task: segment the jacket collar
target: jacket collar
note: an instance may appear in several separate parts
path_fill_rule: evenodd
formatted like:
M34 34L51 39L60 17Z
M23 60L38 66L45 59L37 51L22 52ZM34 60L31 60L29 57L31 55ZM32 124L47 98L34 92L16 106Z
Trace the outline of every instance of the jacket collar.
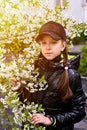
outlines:
M38 64L40 68L51 69L49 70L54 69L63 68L63 64L62 66L61 61L62 60L61 56L59 56L52 60L48 60L40 53L38 60Z
M38 57L38 65L40 68L47 69L51 69L49 70L54 69L64 69L64 64L63 64L61 56L56 57L55 59L51 60L50 61L45 58L42 54L41 52L40 55ZM69 57L72 57L70 58L69 58L68 63L68 67L71 68L76 69L76 71L79 67L80 61L80 54L74 53L68 53Z

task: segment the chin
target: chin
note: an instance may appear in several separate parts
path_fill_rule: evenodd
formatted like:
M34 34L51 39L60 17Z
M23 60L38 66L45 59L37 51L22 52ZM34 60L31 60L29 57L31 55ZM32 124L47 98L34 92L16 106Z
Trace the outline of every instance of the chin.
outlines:
M48 60L53 60L55 58L49 57L44 57Z

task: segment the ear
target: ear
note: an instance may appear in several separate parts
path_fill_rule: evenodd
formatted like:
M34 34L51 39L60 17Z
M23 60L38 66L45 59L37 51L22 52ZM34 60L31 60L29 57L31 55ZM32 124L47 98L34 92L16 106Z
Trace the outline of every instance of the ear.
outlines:
M61 51L65 51L64 50L67 45L65 40L64 42L63 40L62 45Z

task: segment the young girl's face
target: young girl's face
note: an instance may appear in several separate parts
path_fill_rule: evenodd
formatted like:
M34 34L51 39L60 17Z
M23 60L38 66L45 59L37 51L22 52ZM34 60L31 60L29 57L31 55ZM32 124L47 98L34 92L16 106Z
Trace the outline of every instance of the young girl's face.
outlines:
M51 36L47 35L44 35L40 41L39 42L41 47L41 51L44 57L48 60L52 60L61 54L61 52L65 49L66 45L66 44L67 43L62 40L57 40L59 41L54 40Z

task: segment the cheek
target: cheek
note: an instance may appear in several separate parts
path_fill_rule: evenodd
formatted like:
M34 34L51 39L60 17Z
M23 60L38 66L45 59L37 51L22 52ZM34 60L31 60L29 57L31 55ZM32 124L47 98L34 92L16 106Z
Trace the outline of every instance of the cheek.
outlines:
M43 49L43 47L44 46L40 45L41 52Z
M63 51L65 47L64 46L60 44L60 45L55 47L55 50L59 52L62 52Z
M43 49L44 49L44 45L40 44L40 48Z
M40 47L41 49L42 52L44 49L44 47L43 46Z
M41 46L41 51L43 55L45 50L43 47L42 48Z
M55 54L56 55L60 55L62 52L62 48L60 46L56 46L53 51Z
M65 48L65 46L62 46L61 48L61 52L63 52Z

